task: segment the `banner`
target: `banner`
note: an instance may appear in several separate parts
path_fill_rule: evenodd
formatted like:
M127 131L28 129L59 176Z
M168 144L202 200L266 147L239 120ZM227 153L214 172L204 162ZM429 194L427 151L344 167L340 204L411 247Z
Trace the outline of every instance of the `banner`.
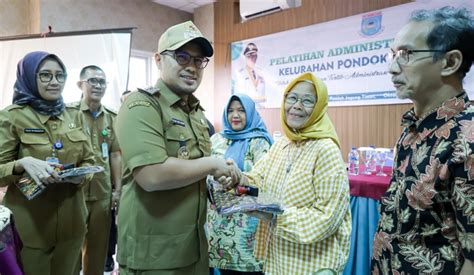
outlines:
M396 33L406 24L413 10L438 8L447 5L462 6L474 11L472 0L434 1L423 0L376 11L264 36L231 43L232 93L245 93L252 97L259 108L280 108L283 91L287 84L298 75L305 72L312 72L326 83L329 93L329 106L368 105L408 103L411 101L397 99L388 69L387 56ZM474 99L474 74L472 69L464 80L464 89L469 92L470 98Z

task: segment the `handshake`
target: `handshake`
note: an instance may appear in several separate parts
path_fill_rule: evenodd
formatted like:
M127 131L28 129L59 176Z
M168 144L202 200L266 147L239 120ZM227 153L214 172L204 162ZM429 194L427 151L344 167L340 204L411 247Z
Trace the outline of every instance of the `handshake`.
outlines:
M216 158L212 158L216 161L212 175L214 176L214 179L224 186L227 189L231 189L237 185L242 184L246 181L246 177L244 176L242 172L232 159L227 159L227 160Z

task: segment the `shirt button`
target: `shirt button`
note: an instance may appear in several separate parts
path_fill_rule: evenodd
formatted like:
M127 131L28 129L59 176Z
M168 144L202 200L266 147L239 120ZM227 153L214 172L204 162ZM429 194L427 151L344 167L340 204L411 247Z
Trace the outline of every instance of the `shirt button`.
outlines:
M94 134L93 133L93 137L96 137L98 135Z
M180 134L180 140L184 140L184 135L182 134Z
M56 124L52 124L51 127L54 131L55 130L57 129L57 125Z

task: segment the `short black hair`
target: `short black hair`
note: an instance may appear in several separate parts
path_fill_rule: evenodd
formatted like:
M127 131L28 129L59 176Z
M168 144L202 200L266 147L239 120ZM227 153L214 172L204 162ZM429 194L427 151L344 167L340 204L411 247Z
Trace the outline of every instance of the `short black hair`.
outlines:
M446 6L438 9L428 10L418 10L413 12L411 16L410 21L418 22L427 21L433 22L435 25L427 37L427 44L430 49L441 51L433 55L435 61L440 59L444 54L445 52L456 49L462 53L463 57L462 63L458 71L461 75L462 79L469 72L474 60L474 49L473 45L474 37L474 20L470 11L464 7L457 8L450 6Z
M90 65L83 67L80 73L80 78L81 80L85 79L86 76L86 72L89 70L100 71L104 73L105 73L101 68L95 65Z

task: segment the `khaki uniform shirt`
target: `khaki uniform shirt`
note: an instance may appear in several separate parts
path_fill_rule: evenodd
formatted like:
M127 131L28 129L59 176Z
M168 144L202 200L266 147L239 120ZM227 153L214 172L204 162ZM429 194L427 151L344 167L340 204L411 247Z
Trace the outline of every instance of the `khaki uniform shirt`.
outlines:
M132 93L121 107L116 121L117 135L122 152L124 171L121 205L119 213L118 259L119 263L133 269L151 270L162 269L174 269L194 264L204 262L206 273L208 269L208 256L207 243L204 232L204 225L206 218L206 185L204 179L183 188L165 191L145 192L134 180L132 171L138 167L166 162L167 157L176 157L194 159L210 155L210 141L207 122L197 99L190 94L187 105L159 79L155 88Z
M83 132L74 121L73 109L66 108L64 112L56 118L40 114L27 105L11 105L0 112L0 139L3 143L0 147L0 186L9 185L4 201L5 205L13 212L18 230L24 245L29 247L40 248L52 247L55 243L83 237L85 233L85 220L87 212L81 185L66 183L53 184L47 187L45 191L37 197L29 201L24 196L14 184L21 176L13 175L14 161L29 156L44 160L52 155L53 142L60 141L64 147L55 153L61 164L73 164L77 167L90 165L94 164L94 159L90 144ZM87 182L92 177L86 177Z
M80 125L90 140L95 157L96 163L93 165L98 165L105 168L104 172L95 174L91 182L84 187L86 201L93 201L107 199L111 199L112 189L109 153L119 151L118 142L115 135L114 124L116 113L102 105L94 118L88 106L84 101L68 104L68 106L79 111L75 122Z

